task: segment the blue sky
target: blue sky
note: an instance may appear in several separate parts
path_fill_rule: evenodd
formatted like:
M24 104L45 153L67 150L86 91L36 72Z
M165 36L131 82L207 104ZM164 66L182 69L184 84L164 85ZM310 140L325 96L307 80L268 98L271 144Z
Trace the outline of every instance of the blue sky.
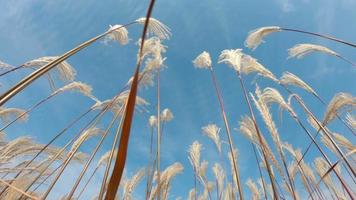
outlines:
M193 172L187 157L187 149L194 140L199 140L203 145L202 159L210 161L210 169L218 157L212 142L201 134L201 127L210 123L216 123L219 127L223 126L217 101L208 71L195 69L192 65L192 60L204 50L210 52L222 92L229 120L233 129L237 126L237 122L247 111L236 75L226 65L216 64L218 56L223 49L240 48L255 57L278 77L285 71L295 73L312 86L328 102L336 92L348 92L355 95L355 69L341 60L326 55L314 54L299 60L287 58L287 49L299 43L314 43L324 45L356 62L356 52L353 48L321 39L294 33L281 32L269 36L261 46L252 52L242 45L249 31L261 26L275 25L328 34L350 41L356 42L356 15L354 11L356 0L273 0L269 1L215 0L196 1L182 0L178 1L170 0L162 1L158 0L152 15L171 28L174 37L163 43L168 46L166 65L169 67L161 73L162 95L161 108L170 108L176 118L165 127L162 145L162 169L175 162L181 162L185 167L184 173L175 179L170 195L172 199L179 196L186 197L189 189L193 187ZM106 30L110 24L125 24L145 15L148 1L130 0L107 0L103 1L85 0L70 1L66 0L48 1L12 1L0 0L0 60L16 66L37 57L61 54L78 44ZM137 50L136 42L141 33L142 26L135 25L129 28L130 43L126 46L110 43L97 42L68 60L77 70L77 80L90 84L94 90L94 95L103 100L110 98L123 87L133 72ZM29 122L9 128L6 136L10 139L23 135L30 135L44 143L76 116L85 111L94 102L75 94L66 94L58 97L31 114ZM148 132L147 119L150 114L136 113L130 144L127 175L129 175L146 164ZM240 154L239 161L244 183L249 176L257 178L258 173L250 144L242 135L234 132L233 137ZM39 80L7 103L7 107L15 107L26 108L50 93L46 80ZM296 127L288 115L284 114L282 123L276 122L282 139L304 149L308 140L302 131ZM24 70L2 78L0 91L4 91L29 72ZM296 89L320 118L324 112L324 106L303 91ZM154 114L156 103L155 97L156 93L155 88L141 89L139 94L152 104L147 109ZM60 194L68 185L62 183L57 185L54 197ZM335 122L329 127L339 132L346 131L339 123ZM268 81L258 80L259 85L280 88ZM95 145L95 140L85 144L81 150L87 151ZM81 169L75 167L67 172L66 180ZM249 84L254 77L250 76L246 78L248 90L254 90L254 84ZM107 151L111 147L108 139L100 153ZM137 195L143 194L143 184L138 187ZM79 124L71 131L72 135L83 124ZM277 108L273 107L274 116L277 121ZM55 144L63 145L67 137ZM96 188L93 183L90 192L94 192ZM298 113L303 116L298 108Z

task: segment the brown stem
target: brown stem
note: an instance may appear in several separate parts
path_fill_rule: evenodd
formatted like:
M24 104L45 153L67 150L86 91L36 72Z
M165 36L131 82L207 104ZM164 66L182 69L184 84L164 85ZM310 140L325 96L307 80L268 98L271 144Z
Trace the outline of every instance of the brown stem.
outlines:
M272 178L273 174L270 166L265 152L262 139L262 135L257 124L257 122L252 108L251 103L248 97L247 93L242 77L238 73L239 80L243 91L244 97L249 109L250 114L252 118L257 134L259 142L261 145L261 147L262 153L267 170L270 180L273 191L273 193L274 199L278 199L277 189L276 188L273 177Z
M96 41L113 32L121 28L137 23L138 22L132 22L127 24L126 24L115 29L109 30L97 36L92 38L69 51L65 53L61 56L49 63L43 66L20 81L14 86L8 90L0 96L0 106L1 106L9 100L15 95L21 91L29 85L35 80L37 79L62 62L71 56L76 54L76 53L90 45Z
M281 30L295 32L311 35L320 37L326 39L327 39L341 43L345 44L352 47L356 48L356 44L354 44L350 42L339 39L331 36L317 33L305 31L296 29L286 28L281 28Z
M231 153L233 165L235 173L234 173L238 184L238 188L240 200L242 200L244 199L243 192L240 182L239 173L238 174L237 164L234 151L233 143L230 131L229 125L225 111L223 101L214 72L212 67L209 68L209 69L213 83L218 99L225 127L228 139L230 153Z
M112 127L114 124L114 123L119 116L122 112L123 109L121 108L119 112L117 112L107 128L104 133L100 140L96 146L93 152L88 160L85 165L79 176L76 181L70 192L67 196L66 198L69 200L70 200L79 184L83 177L91 162L95 156L97 152L101 146L109 131ZM120 129L120 125L122 124L122 120L121 119L120 124L118 129Z

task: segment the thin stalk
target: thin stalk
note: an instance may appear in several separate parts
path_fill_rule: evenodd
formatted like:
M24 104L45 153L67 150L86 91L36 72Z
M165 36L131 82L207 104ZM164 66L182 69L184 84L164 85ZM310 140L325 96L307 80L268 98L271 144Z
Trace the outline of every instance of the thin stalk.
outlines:
M115 147L116 147L118 141L120 130L122 126L123 119L122 117L116 131L115 136L112 147L110 153L110 154L104 175L100 190L99 197L98 199L102 199L106 185L106 181L107 181L108 174L111 164L112 160L114 156ZM122 109L126 109L124 107L123 105ZM121 113L124 110L120 110Z
M114 124L114 123L121 113L122 112L122 108L120 111L116 113L114 118L112 120L99 141L90 157L87 161L84 167L76 181L70 192L67 196L66 198L69 200L70 200L78 186L90 164L93 159L98 151L107 135ZM121 119L120 126L122 121Z
M311 35L320 37L326 39L334 41L345 44L352 47L356 48L356 44L354 44L350 42L339 39L331 36L317 33L306 31L296 29L286 28L281 28L281 30L286 31L295 32Z
M307 114L313 118L321 129L322 129L324 133L328 136L328 135L325 129L319 122L312 112L307 108L303 102L298 96L294 95L291 97L294 97L301 106L307 113ZM333 171L338 178L351 199L354 199L352 192L349 189L344 181L338 173L334 170ZM322 153L322 154L329 165L332 166L332 164L328 158L325 154L326 153ZM348 163L349 169L351 166L346 159L346 158L342 152L341 151L342 158L346 161L344 162ZM329 139L338 150L338 146L336 145L334 140L330 137L328 137ZM323 152L319 146L320 145L316 145L319 150L319 151ZM313 139L314 141L312 142L315 142L315 140ZM300 162L299 160L298 164ZM351 169L353 172L352 168Z
M256 150L256 148L251 142L251 145L253 149L255 157L259 171L260 176L261 178L263 189L264 194L265 198L265 200L267 200L268 199L267 194L265 183L262 172L260 166L259 161Z
M150 183L151 181L151 166L153 162L153 132L154 128L152 126L150 129L150 145L149 158L147 170L147 176L146 191L146 195L145 199L148 200L148 199L150 195L151 187L150 189L151 185ZM153 170L152 173L153 175Z
M50 166L65 150L68 146L78 138L82 132L92 124L93 124L93 126L98 123L98 122L103 116L106 112L111 104L109 105L108 105L104 108L95 116L74 136L55 156L50 160L46 167L45 166L42 170L27 188L26 191L30 189L31 187L41 176Z
M0 77L9 73L17 70L22 68L24 66L22 65L16 67L9 69L9 70L4 72L0 74Z
M97 166L94 170L89 178L81 190L78 195L75 199L79 199L83 193L93 177L94 177L95 174L99 168L99 166Z
M123 171L125 166L127 156L128 144L130 136L132 122L134 114L135 105L137 93L138 85L139 73L142 60L143 50L145 40L149 22L151 15L154 6L155 0L151 0L147 11L145 23L141 38L141 43L137 65L134 74L132 83L127 102L125 109L124 119L120 138L120 142L117 156L111 177L108 186L106 193L105 200L111 200L115 198L122 176Z
M161 123L160 104L160 72L158 69L157 74L157 153L156 157L157 163L157 196L157 200L160 200L161 199L160 184L161 175L160 170L160 153L161 135Z
M0 133L2 131L11 125L22 117L29 113L36 108L47 101L53 97L57 94L59 93L52 93L52 94L41 100L29 108L24 112L22 113L13 120L0 129Z
M81 50L87 47L96 41L117 30L121 28L129 26L138 22L135 21L130 23L129 23L116 28L117 29L112 29L92 38L69 51L65 53L56 59L49 63L43 66L32 73L20 81L14 86L8 90L0 96L0 107L4 104L9 100L15 95L24 89L34 81L62 62L73 55L74 55Z
M244 95L245 100L248 106L250 114L252 118L253 123L256 130L259 141L259 142L261 145L261 147L262 153L267 170L270 180L273 191L273 193L274 199L278 199L278 196L276 187L272 176L273 176L273 174L270 166L266 155L265 152L263 144L262 137L259 127L258 127L256 119L253 111L252 106L247 94L247 91L244 84L242 77L238 74L239 80L240 80L240 84L242 88Z
M210 67L209 70L211 74L212 81L215 88L216 93L218 98L219 103L222 114L223 119L227 135L228 138L229 148L231 155L234 169L235 173L234 173L238 184L238 188L240 199L241 200L245 199L244 198L243 195L243 191L240 182L240 180L237 168L237 164L234 152L233 142L231 136L229 125L225 111L223 101L214 72L212 67Z
M80 115L76 118L67 126L54 137L44 146L43 147L29 162L24 166L27 167L44 151L47 148L58 138L62 135L77 122L89 113L92 109L91 108L85 112L84 113ZM8 187L7 185L6 187L4 187L0 193L0 196L5 192ZM22 172L22 170L21 170L15 175L14 179L16 179ZM10 183L11 185L13 181L10 181Z
M15 186L12 185L8 183L2 179L0 179L0 182L8 187L10 187L10 188L15 190L23 195L24 195L29 198L33 200L38 200L38 198L27 193L20 189Z

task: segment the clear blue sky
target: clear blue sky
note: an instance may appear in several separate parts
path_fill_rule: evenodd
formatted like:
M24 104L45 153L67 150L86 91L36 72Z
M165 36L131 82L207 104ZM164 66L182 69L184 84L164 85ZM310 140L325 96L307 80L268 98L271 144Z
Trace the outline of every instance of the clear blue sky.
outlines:
M194 140L199 140L203 145L202 159L210 161L210 169L218 156L212 142L201 134L201 127L209 123L214 123L223 126L217 101L208 72L196 69L192 65L192 60L204 50L210 52L222 91L228 115L232 128L237 127L237 122L247 111L237 78L231 69L222 64L216 64L218 56L223 49L243 48L268 68L279 78L283 71L295 73L312 86L328 102L335 93L343 91L356 94L355 70L348 64L336 58L316 53L300 60L288 59L287 49L298 43L314 43L324 45L356 62L356 50L350 47L313 37L291 33L276 33L267 38L265 43L253 52L244 48L243 43L249 31L261 26L275 25L329 34L356 43L355 0L273 0L269 1L215 0L196 1L192 0L157 0L153 15L171 28L173 35L172 39L163 43L168 46L166 65L169 67L162 72L162 108L170 108L176 118L166 126L162 144L162 169L177 161L183 163L185 167L184 173L175 179L170 195L171 199L180 196L186 198L189 189L193 187L193 172L187 157L187 149ZM148 1L136 0L108 0L100 1L90 0L24 1L18 0L12 1L0 0L0 60L16 66L37 57L61 54L78 44L106 30L110 24L125 24L145 15ZM130 43L126 46L121 46L115 43L105 44L99 41L68 60L77 70L77 80L90 84L94 90L94 95L103 100L110 98L125 84L133 72L136 60L137 47L135 43L141 34L142 26L135 25L129 28ZM31 135L43 143L47 141L74 117L88 108L94 102L75 94L67 94L59 97L32 113L28 122L11 128L7 132L10 139L23 135ZM148 132L147 123L148 114L136 113L127 163L129 175L146 164ZM240 154L239 162L244 183L250 175L256 180L258 172L249 143L242 135L234 132L233 137ZM21 94L12 99L6 106L26 108L50 93L46 80L38 80ZM282 123L277 123L282 139L304 149L308 140L302 131L296 127L288 115L284 114ZM2 78L0 91L4 91L30 71L25 70ZM313 110L321 118L325 108L309 95L297 89ZM155 112L155 88L140 90L139 95L147 99L151 104L148 111ZM56 189L54 196L60 195L71 185L62 183ZM77 174L80 168L69 170L65 179L71 180L71 176ZM258 81L261 87L270 86L280 88L268 81ZM83 146L82 151L87 151L95 145L93 140ZM345 131L337 122L330 127L339 132ZM137 189L138 199L143 193L143 183ZM101 154L110 148L110 144L107 140ZM90 192L94 192L98 187L92 184ZM277 108L273 107L274 115L277 122ZM255 89L253 84L247 84L250 91ZM248 76L247 81L252 81L254 76ZM57 145L63 144L65 140L60 140ZM99 175L96 180L101 180Z

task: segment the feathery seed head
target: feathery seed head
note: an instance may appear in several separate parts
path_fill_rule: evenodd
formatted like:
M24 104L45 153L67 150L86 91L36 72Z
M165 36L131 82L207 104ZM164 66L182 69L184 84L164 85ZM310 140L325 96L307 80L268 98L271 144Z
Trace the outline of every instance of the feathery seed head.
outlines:
M188 151L189 153L189 159L193 167L197 174L199 174L198 172L200 165L200 157L202 145L198 141L194 141L192 145L190 147Z
M293 86L299 87L316 96L317 96L317 93L307 84L297 76L289 72L284 72L281 77L279 82L284 85L295 85Z
M172 120L174 118L173 114L170 109L166 108L162 111L161 116L161 120L164 122L168 122Z
M323 121L323 125L325 125L332 121L336 117L338 112L354 108L356 107L356 97L354 97L350 94L346 93L337 93L330 102L326 110Z
M156 126L157 124L157 117L153 115L152 114L149 118L149 126L152 128Z
M128 30L124 27L121 25L113 25L115 26L109 25L109 30L107 31L113 31L107 35L105 39L106 39L105 43L107 41L116 41L120 43L121 45L125 45L128 44L129 40L128 34Z
M245 46L253 50L255 50L260 44L264 42L263 39L263 38L272 33L281 31L281 28L277 26L266 26L268 27L263 27L253 30L249 32L248 36L245 41Z
M171 31L170 33L170 28L162 23L158 20L154 18L150 17L149 19L148 28L148 32L155 35L161 39L170 39L170 38L172 35ZM143 17L138 19L135 21L142 25L144 25L146 21L146 19L147 18Z
M59 73L60 78L64 81L73 81L75 78L76 72L74 68L66 61L63 61L55 67ZM59 57L57 56L48 56L46 57L41 57L27 62L22 66L27 67L41 67L53 61Z
M295 58L303 58L304 56L314 52L320 52L335 56L339 56L339 54L325 47L320 45L310 44L298 44L293 47L289 49L288 48L289 58L297 57Z
M218 63L224 63L236 70L237 72L241 72L241 60L243 55L242 53L242 49L225 49L227 50L223 50L219 56L218 61Z
M196 68L200 68L202 69L206 68L210 68L212 67L212 63L211 58L209 53L205 51L204 51L196 57L193 61L193 63Z
M220 128L216 126L218 125L213 124L209 124L206 126L202 127L202 132L212 140L215 144L217 146L218 152L221 152L221 147L220 134L219 136Z

